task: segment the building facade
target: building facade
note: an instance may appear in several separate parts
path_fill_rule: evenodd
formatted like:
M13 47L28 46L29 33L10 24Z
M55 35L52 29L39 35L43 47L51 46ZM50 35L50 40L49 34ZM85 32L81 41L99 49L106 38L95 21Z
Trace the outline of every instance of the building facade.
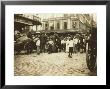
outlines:
M65 30L72 31L84 31L89 29L91 25L91 20L92 20L90 15L88 14L64 14L63 17L58 17L46 19L43 19L42 24L42 30L49 31L56 31L60 30L67 31Z

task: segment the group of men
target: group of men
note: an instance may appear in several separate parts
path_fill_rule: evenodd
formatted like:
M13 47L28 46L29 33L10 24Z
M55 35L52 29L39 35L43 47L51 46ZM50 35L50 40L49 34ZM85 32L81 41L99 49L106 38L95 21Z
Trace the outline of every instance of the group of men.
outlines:
M51 53L55 53L59 51L61 47L61 41L58 35L57 33L56 35L56 33L52 35L48 35L48 37L46 34L42 33L40 36L40 34L35 37L33 38L35 39L33 39L36 44L37 50L38 55L39 54L45 52L43 53L48 52L50 54Z
M63 51L69 53L68 57L72 58L72 53L76 53L78 52L82 53L85 52L85 46L86 48L85 39L84 37L73 35L75 36L69 36L61 40L61 45L63 46L61 46Z

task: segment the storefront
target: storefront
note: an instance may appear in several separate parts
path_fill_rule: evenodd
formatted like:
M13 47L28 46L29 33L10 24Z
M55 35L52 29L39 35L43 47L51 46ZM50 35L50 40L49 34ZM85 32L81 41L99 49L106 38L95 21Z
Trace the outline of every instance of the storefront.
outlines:
M38 20L37 19L36 20L32 18L26 17L23 15L22 14L16 14L14 15L14 30L16 30L19 31L20 33L24 33L29 31L32 31L33 30L33 26L36 30L37 31L37 27L38 25L41 25L41 22ZM36 28L35 27L36 27Z

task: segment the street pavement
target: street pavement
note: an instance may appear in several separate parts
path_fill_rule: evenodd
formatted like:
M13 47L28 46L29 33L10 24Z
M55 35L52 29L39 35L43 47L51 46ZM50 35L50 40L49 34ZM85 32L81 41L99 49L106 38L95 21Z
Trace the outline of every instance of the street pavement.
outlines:
M84 53L77 53L72 55L72 58L70 58L68 57L68 53L61 52L59 53L52 53L50 54L46 53L42 53L39 55L38 56L36 52L33 53L28 55L24 54L16 55L14 55L14 75L17 76L89 76L90 71L88 69L86 63L86 54Z

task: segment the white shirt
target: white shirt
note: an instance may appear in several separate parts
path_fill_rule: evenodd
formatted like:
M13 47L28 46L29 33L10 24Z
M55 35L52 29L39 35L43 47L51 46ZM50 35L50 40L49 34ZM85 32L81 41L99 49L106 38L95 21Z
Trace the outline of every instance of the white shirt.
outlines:
M69 47L73 47L73 40L70 40L69 43L68 47L69 45Z
M39 46L40 46L40 40L37 40L36 45Z
M67 43L63 40L61 40L61 44Z
M74 40L74 44L77 44L78 43L78 39L76 37Z
M66 43L66 45L69 45L69 40L67 40Z
M53 41L49 41L48 43L52 45L53 43Z

